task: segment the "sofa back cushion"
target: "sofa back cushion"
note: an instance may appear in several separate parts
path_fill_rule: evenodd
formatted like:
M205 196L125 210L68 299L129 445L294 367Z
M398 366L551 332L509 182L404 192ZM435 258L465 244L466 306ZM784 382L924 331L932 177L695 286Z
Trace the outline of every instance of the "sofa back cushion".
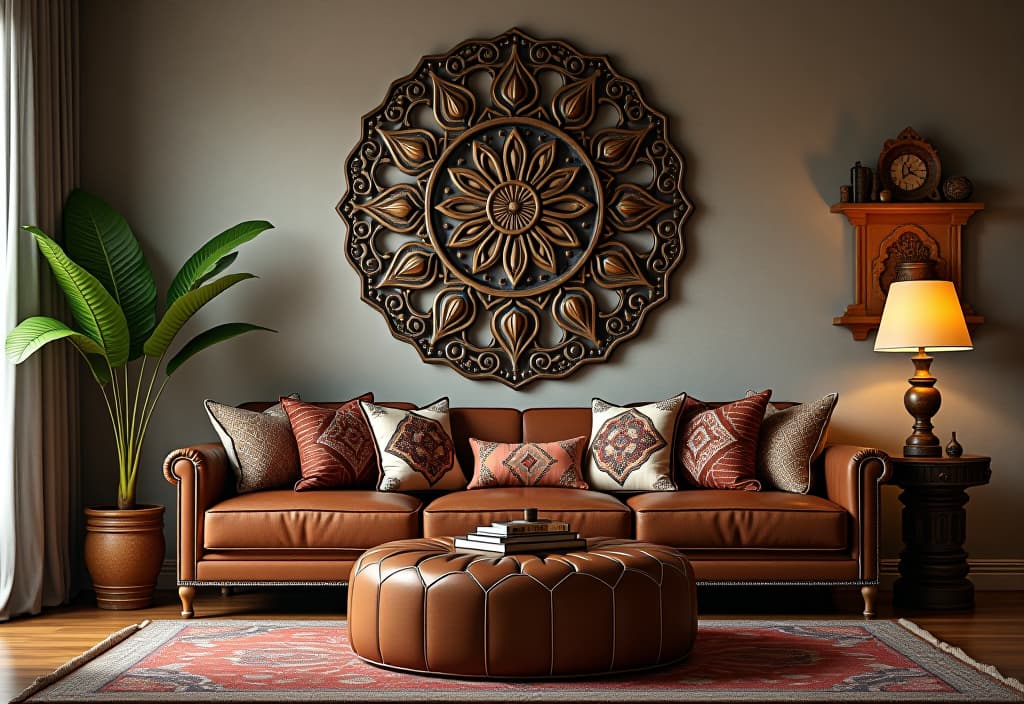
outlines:
M590 407L576 407L574 408L535 408L524 411L522 415L523 431L522 442L553 442L579 436L590 436L592 412Z

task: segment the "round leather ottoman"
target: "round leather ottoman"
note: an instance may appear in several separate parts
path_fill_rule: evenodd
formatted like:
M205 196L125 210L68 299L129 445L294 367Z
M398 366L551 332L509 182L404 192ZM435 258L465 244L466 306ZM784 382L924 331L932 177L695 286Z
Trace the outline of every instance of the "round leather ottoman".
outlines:
M656 667L680 660L690 653L697 631L695 581L687 559L668 547L619 539L590 539L587 550L565 554L533 554L493 557L454 551L452 538L427 538L391 542L366 551L354 565L349 583L348 610L350 641L355 654L368 662L411 671L466 677L528 678L594 675Z

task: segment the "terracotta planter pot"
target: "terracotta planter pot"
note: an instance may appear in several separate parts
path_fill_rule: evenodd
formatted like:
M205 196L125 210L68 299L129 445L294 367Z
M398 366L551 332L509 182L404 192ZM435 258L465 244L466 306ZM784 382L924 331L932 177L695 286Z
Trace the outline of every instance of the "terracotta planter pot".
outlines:
M141 505L134 509L120 510L112 506L100 506L85 509L86 519L85 560L97 597L97 604L100 608L117 610L144 608L151 604L158 576L164 557L163 506Z

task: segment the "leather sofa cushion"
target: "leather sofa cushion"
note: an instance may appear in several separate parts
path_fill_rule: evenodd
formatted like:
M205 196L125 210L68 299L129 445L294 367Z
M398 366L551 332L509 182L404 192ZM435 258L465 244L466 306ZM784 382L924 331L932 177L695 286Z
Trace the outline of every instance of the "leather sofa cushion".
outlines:
M418 537L420 500L404 494L379 492L371 490L335 490L299 492L289 489L251 493L232 497L213 506L206 512L204 546L207 550L326 549L366 549L388 541Z
M821 497L774 491L753 492L729 490L684 490L675 492L651 492L630 497L626 502L635 512L636 540L667 545L685 550L734 548L785 550L840 550L849 547L849 517L842 507Z
M592 412L590 406L581 408L535 408L524 411L522 416L523 428L523 442L552 442L580 436L590 437L591 433Z
M614 497L603 493L578 489L522 487L503 487L478 490L454 492L440 496L428 505L423 514L423 536L427 538L464 535L492 522L522 518L522 509L533 507L539 510L541 517L566 521L576 531L585 537L606 537L629 538L632 532L631 513L627 506Z

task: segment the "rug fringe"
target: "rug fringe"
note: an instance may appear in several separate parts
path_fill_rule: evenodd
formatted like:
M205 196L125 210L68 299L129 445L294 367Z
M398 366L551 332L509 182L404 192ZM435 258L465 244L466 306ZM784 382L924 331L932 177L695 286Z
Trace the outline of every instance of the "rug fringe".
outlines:
M940 650L949 654L1006 685L1012 688L1024 693L1024 683L1014 678L1004 676L996 667L979 662L968 655L960 648L941 641L930 632L909 620L902 618L898 620L898 624Z
M9 704L19 704L40 691L119 644L152 622L148 619L139 623L128 626L112 634L85 652L66 662L49 674L40 676L30 685L11 700Z

